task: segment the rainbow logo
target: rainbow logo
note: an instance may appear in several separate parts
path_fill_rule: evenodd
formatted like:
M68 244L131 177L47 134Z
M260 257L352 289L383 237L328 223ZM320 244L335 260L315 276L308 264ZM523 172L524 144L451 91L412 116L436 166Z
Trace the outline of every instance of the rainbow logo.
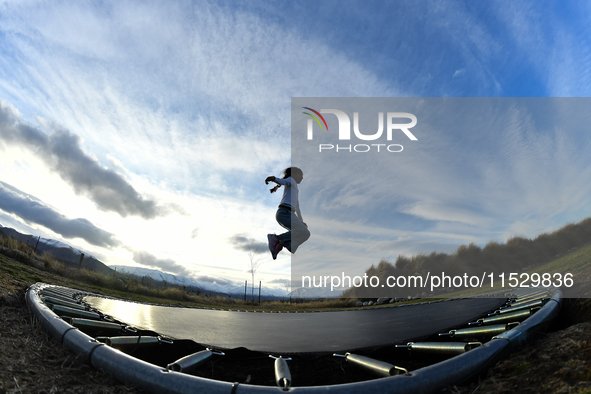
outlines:
M322 119L323 122L326 127L326 128L328 132L328 127L326 122L323 116L317 111L311 108L307 107L303 107L303 108L313 112L315 114ZM323 128L323 127L318 118L312 114L307 112L302 112L305 114L313 118L318 123L321 128L322 130Z

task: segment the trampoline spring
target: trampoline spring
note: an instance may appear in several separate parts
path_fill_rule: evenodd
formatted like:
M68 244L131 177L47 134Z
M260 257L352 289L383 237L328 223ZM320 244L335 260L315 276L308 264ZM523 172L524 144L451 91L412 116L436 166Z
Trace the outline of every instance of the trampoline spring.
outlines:
M549 291L545 290L541 291L534 292L520 296L509 299L507 303L512 304L530 301L537 299L544 298L549 298Z
M545 296L549 295L548 294L548 290L541 290L533 292L524 294L524 295L516 297L516 300L523 300L529 298L537 298Z
M446 333L440 333L439 336L449 336L454 339L464 339L477 338L492 337L499 334L503 333L513 328L520 324L517 322L512 322L512 323L492 325L488 325L484 326L474 327L452 330Z
M281 388L285 391L288 391L291 386L292 379L290 371L286 361L291 361L291 358L284 358L281 356L277 357L270 355L268 357L275 359L274 365L275 379L277 386Z
M53 305L52 310L60 316L64 316L100 320L100 315L93 312L80 310L58 305Z
M514 304L520 302L529 301L540 298L544 298L548 297L548 293L546 292L537 292L529 295L518 297L514 297L507 300L506 304L509 305Z
M115 348L122 349L141 346L142 347L147 347L161 344L160 343L160 337L150 336L122 336L118 337L110 337L106 339L105 343L109 346Z
M453 355L464 353L478 347L482 346L482 342L416 342L410 342L406 345L396 345L397 348L407 348L412 351L423 353L431 353Z
M171 345L174 344L174 341L167 339L164 338L158 335L159 343L163 344L162 343ZM222 352L221 355L224 355ZM215 353L213 354L217 354L219 353Z
M138 331L138 330L134 328L129 326L126 326L122 329L126 332L137 333Z
M523 309L530 309L536 307L540 307L544 305L547 301L548 300L543 300L540 299L532 301L516 306L512 306L507 308L497 310L498 314L503 314L512 312Z
M526 319L531 316L531 315L540 308L530 308L532 309L527 309L515 311L510 313L499 314L495 314L479 319L475 322L468 323L468 326L480 326L485 325L505 323L512 322L520 322Z
M87 330L92 331L122 332L123 326L119 324L102 321L92 320L81 318L70 318L70 324L74 327L81 329L83 331Z
M380 376L387 377L400 374L405 374L406 376L410 376L408 370L404 368L396 366L392 364L356 354L346 353L345 355L333 354L333 356L338 357L342 357L346 359L346 361L358 366Z
M222 353L213 353L210 349L206 349L192 354L179 359L172 363L167 365L167 370L171 371L187 373L191 372L204 362L210 359L213 354L220 355L225 355Z
M531 300L542 298L548 298L549 296L547 292L543 292L545 293L541 293L525 297L523 297L517 298L512 301L512 303L522 302L526 301Z
M55 305L59 305L81 310L86 310L85 306L75 303L74 300L66 300L62 297L44 296L42 296L42 300L46 303L49 303Z
M523 305L527 303L539 300L544 301L548 299L547 297L538 297L534 298L530 298L523 300L518 300L517 302L513 303L506 307L502 308L500 309L503 309L509 307L514 307Z
M212 351L210 352L214 355L225 356L225 353L221 352L218 352L214 351L210 348L206 348L206 350Z
M72 293L68 292L61 291L57 289L53 288L46 288L48 289L43 289L41 292L42 295L50 294L65 297L71 299Z

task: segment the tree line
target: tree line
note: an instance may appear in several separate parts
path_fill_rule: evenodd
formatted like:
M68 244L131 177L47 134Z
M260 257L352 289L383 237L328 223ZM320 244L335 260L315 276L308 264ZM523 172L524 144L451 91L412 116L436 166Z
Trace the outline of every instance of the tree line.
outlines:
M394 264L386 260L381 260L377 266L372 265L366 272L367 277L377 276L382 284L386 283L388 277L409 276L421 276L425 278L427 274L433 275L464 276L480 276L484 273L518 272L544 264L576 248L580 247L591 241L591 217L578 223L567 225L552 233L544 233L533 239L517 236L511 237L504 243L492 241L481 248L473 243L460 246L455 253L450 254L433 252L429 254L419 254L409 257L399 255ZM405 295L418 296L426 292L431 293L430 289L416 288L397 289L390 287L383 287L373 288L360 286L350 288L341 295L345 298L369 298ZM440 294L447 291L440 287L434 294Z

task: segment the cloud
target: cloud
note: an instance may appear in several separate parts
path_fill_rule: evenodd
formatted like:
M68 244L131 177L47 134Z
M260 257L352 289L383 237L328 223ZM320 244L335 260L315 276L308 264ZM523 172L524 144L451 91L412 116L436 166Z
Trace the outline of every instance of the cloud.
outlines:
M71 185L76 193L88 197L101 210L116 212L123 217L130 216L139 216L145 219L150 219L167 214L172 207L165 207L158 205L156 201L143 197L119 174L102 166L96 159L88 155L82 150L80 137L66 130L55 130L49 135L34 127L21 123L19 114L13 107L0 100L0 140L29 148L48 164L52 171L56 172L64 181Z
M490 221L491 219L485 215L475 211L459 207L454 207L449 204L442 204L438 202L428 201L423 201L401 208L399 211L428 220L458 222L475 226L479 225L481 226Z
M194 239L198 237L199 233L199 227L194 228L191 232L191 234L190 234L192 239Z
M140 250L131 250L133 254L133 260L137 263L143 265L157 268L169 273L175 274L183 276L191 276L192 272L190 270L183 266L170 259L160 259L153 255L148 252Z
M0 93L23 112L57 120L84 139L86 153L96 153L102 164L106 153L116 158L133 174L178 190L200 193L226 192L230 181L239 180L243 186L237 191L250 194L266 192L253 186L252 178L271 169L289 166L289 101L294 96L387 96L400 94L394 83L381 81L358 59L348 55L323 34L301 37L299 23L288 27L270 15L249 11L249 7L222 6L215 2L181 3L172 6L132 1L128 3L105 3L98 7L86 4L71 6L39 4L35 6L8 6L0 16L6 56L0 58Z
M490 8L497 20L496 27L508 35L507 43L515 50L505 52L513 54L514 61L528 66L528 78L534 78L540 86L529 86L550 97L568 97L587 96L591 82L591 54L588 30L590 10L589 4L582 2L573 3L566 14L558 13L552 6L561 7L557 4L539 8L539 2L523 2L503 1L499 6Z
M254 253L255 254L261 254L265 253L267 248L267 244L263 242L259 242L252 238L248 238L245 234L238 234L233 236L229 240L230 242L236 249Z
M223 279L202 275L204 276L199 276L195 278L198 282L202 282L214 284L217 284L221 286L232 286L236 284L230 280Z
M267 283L278 284L283 285L283 286L287 284L285 283L291 283L291 280L289 279L283 279L279 278L281 279L276 279L268 281L267 282Z
M119 246L120 242L116 239L115 235L101 229L95 226L89 221L83 218L69 219L45 204L40 200L17 189L5 183L0 181L0 209L8 213L15 214L27 222L40 224L68 239L76 238L80 238L93 245L97 246L110 248Z
M452 77L452 78L456 78L462 76L464 73L465 75L465 69L461 68L463 69L459 69L455 71Z

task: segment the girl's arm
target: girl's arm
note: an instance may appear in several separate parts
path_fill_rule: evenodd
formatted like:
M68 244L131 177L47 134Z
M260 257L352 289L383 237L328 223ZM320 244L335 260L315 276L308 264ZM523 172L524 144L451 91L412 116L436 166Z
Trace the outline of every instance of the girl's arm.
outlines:
M268 176L265 180L265 184L269 185L269 182L273 182L277 183L276 181L276 177L274 176Z
M265 179L265 184L269 184L269 182L273 182L278 184L281 185L285 185L290 186L291 184L291 182L287 179L277 178L274 176L270 176Z
M277 178L274 176L270 176L265 179L265 184L269 184L269 182L273 182L277 184L277 186L273 187L269 192L273 193L279 189L282 185L286 185L290 186L290 182L289 181L285 179Z
M291 177L285 179L281 178L271 177L274 178L272 181L280 185L287 186L291 186Z

